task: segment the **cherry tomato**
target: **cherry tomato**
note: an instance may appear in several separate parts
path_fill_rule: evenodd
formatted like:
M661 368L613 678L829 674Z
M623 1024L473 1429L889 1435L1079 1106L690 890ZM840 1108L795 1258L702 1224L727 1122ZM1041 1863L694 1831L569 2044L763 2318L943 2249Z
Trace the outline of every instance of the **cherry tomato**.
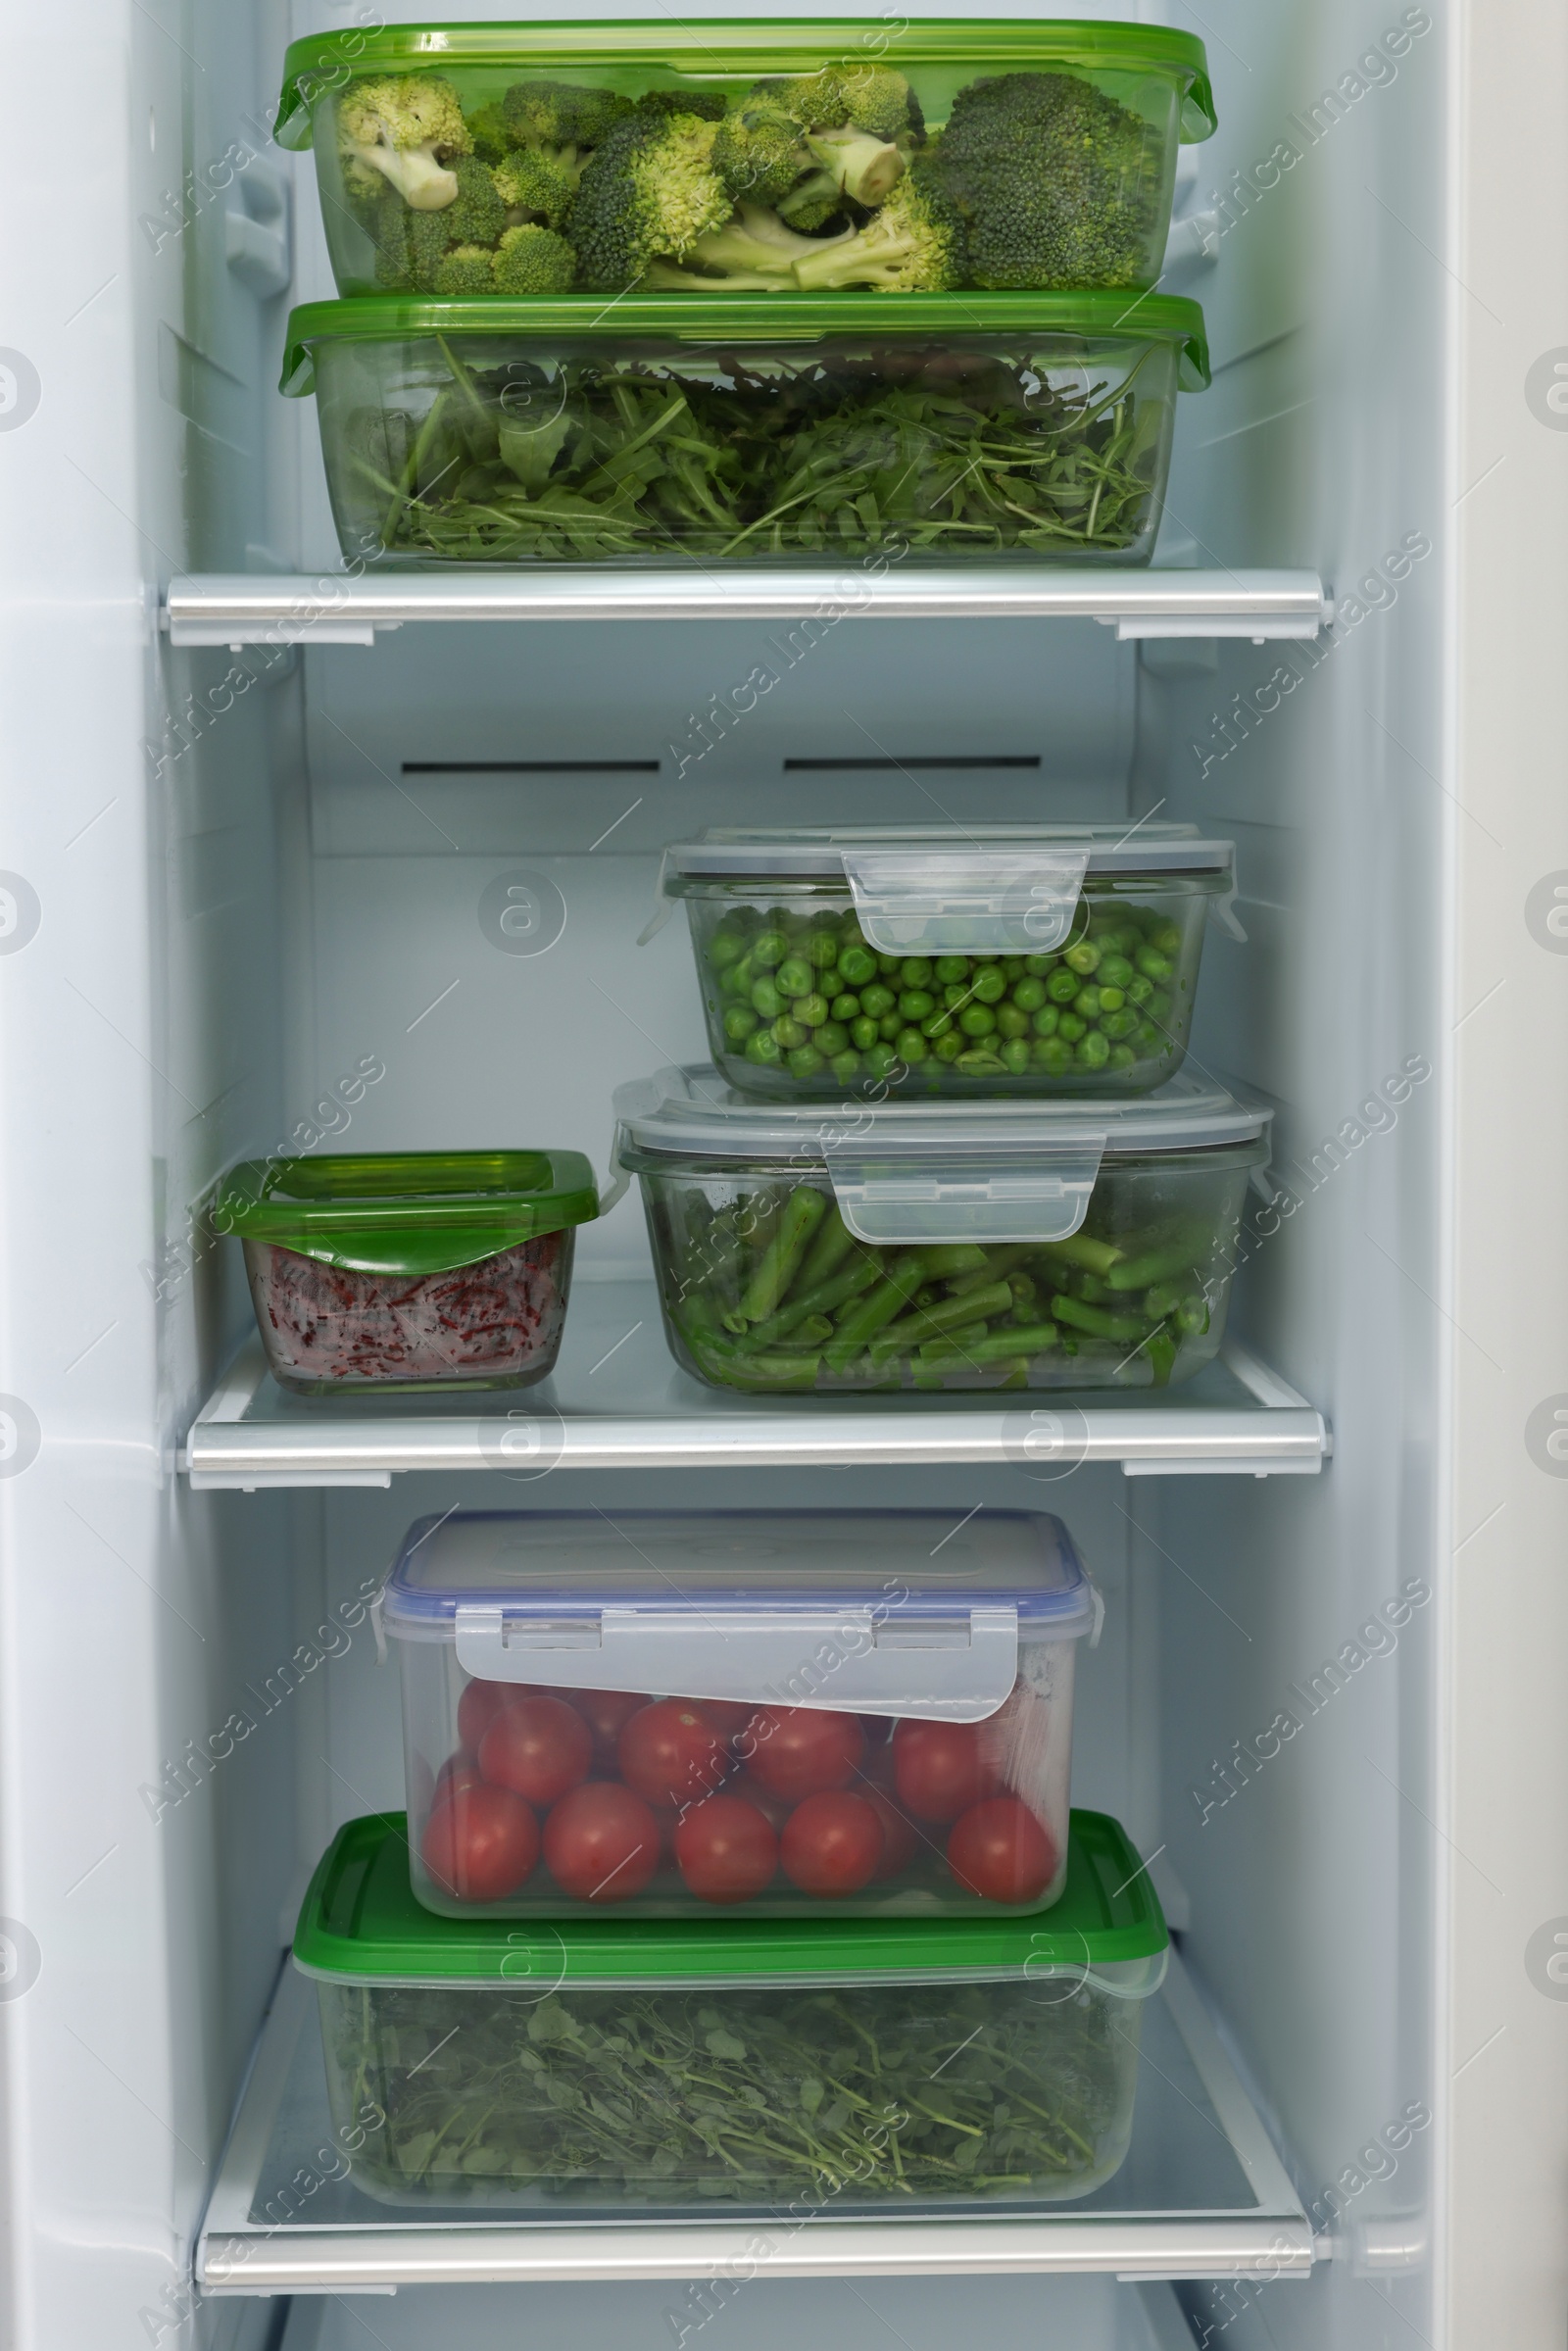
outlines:
M788 1802L763 1785L749 1769L740 1775L727 1791L743 1798L764 1817L777 1835L781 1833L791 1808Z
M810 1794L792 1811L780 1840L780 1860L786 1876L804 1892L824 1896L856 1892L872 1881L884 1856L884 1826L876 1808L863 1795L835 1791Z
M675 1853L687 1889L700 1898L716 1903L740 1902L760 1893L771 1882L778 1866L779 1844L772 1826L755 1806L736 1794L713 1795L685 1812L675 1831Z
M966 1890L988 1900L1016 1904L1037 1900L1055 1875L1059 1855L1051 1834L1015 1795L1002 1795L985 1799L964 1810L951 1833L947 1849L948 1864L955 1878Z
M470 1758L460 1750L446 1760L436 1777L431 1806L450 1797L460 1789L482 1785L482 1777L476 1765Z
M710 1793L722 1783L730 1767L727 1747L705 1716L689 1701L667 1697L644 1706L629 1718L621 1732L617 1748L620 1773L626 1784L650 1805L688 1805Z
M984 1758L976 1726L903 1718L895 1730L893 1745L895 1787L900 1800L919 1820L949 1824L974 1803L999 1792L997 1779Z
M845 1788L858 1771L865 1755L865 1739L858 1716L808 1708L766 1707L757 1711L742 1737L738 1749L748 1760L752 1773L764 1787L791 1802Z
M593 1770L606 1777L615 1772L617 1743L620 1732L631 1715L650 1702L646 1694L605 1690L573 1690L562 1693L587 1723L593 1737Z
M475 1680L468 1683L459 1698L457 1720L460 1743L470 1757L475 1754L486 1731L508 1702L512 1694L512 1685Z
M543 1848L545 1863L564 1893L580 1901L608 1903L628 1899L642 1890L656 1871L660 1855L660 1826L649 1806L627 1788L615 1783L586 1782L563 1796L550 1811L544 1826Z
M693 1702L726 1744L731 1743L752 1718L756 1708L751 1702L705 1698Z
M549 1806L586 1779L592 1759L592 1736L586 1723L564 1699L551 1694L531 1693L514 1699L493 1721L481 1739L478 1760L483 1777L540 1806Z
M479 1782L439 1800L427 1821L421 1841L421 1858L431 1878L449 1894L475 1902L495 1902L514 1892L528 1878L539 1856L540 1835L534 1812L515 1793Z
M873 1874L873 1882L880 1883L899 1875L915 1859L921 1844L920 1835L907 1816L881 1788L862 1783L857 1790L876 1813L882 1827L883 1837L882 1856Z

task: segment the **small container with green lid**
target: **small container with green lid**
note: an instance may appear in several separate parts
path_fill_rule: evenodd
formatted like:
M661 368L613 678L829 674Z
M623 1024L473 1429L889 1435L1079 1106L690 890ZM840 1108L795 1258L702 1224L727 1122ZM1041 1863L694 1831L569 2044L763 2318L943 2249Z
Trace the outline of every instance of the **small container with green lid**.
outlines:
M1019 20L676 21L667 13L651 22L372 24L317 32L289 46L275 129L283 148L314 148L328 248L339 291L500 296L579 286L604 296L633 288L837 287L1032 289L1152 287L1162 269L1179 143L1204 140L1216 126L1202 41L1191 32L1146 23Z
M1088 2195L1116 2172L1131 2140L1142 2004L1162 1982L1169 1938L1146 1870L1121 1828L1102 1813L1073 1812L1065 1891L1046 1919L602 1920L532 1924L432 1915L413 1896L403 1815L359 1818L340 1830L308 1889L294 1943L294 1964L317 1982L333 2122L358 2126L355 2182L378 2199L606 2217L830 2201L838 2215L1031 2206ZM364 2131L366 2103L383 2120Z
M1202 313L1194 301L1152 293L688 292L439 300L400 295L306 305L290 316L281 382L285 394L316 393L327 485L343 553L354 563L864 564L1146 563L1152 555L1170 458L1177 393L1208 382Z
M529 1385L549 1375L558 1355L569 1294L575 1227L600 1212L590 1162L576 1151L488 1151L356 1153L245 1161L232 1168L216 1189L209 1209L215 1230L242 1239L251 1292L270 1367L278 1384L300 1394L323 1395L355 1390L502 1389Z

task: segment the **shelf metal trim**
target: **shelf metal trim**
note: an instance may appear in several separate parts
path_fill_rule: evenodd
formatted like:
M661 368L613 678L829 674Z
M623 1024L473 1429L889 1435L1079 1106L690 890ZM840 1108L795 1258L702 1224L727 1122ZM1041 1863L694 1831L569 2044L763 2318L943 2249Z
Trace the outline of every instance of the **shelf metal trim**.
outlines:
M1333 619L1333 602L1316 572L1289 569L1080 569L1027 565L949 569L733 567L707 571L696 565L677 569L556 566L334 575L183 575L170 581L161 621L174 647L316 644L374 645L376 631L431 621L671 620L929 617L1093 618L1115 628L1119 638L1220 636L1264 639L1309 639Z
M1245 1406L1194 1402L1145 1405L1053 1396L1019 1396L1009 1410L978 1409L959 1398L945 1408L872 1409L852 1398L760 1405L700 1389L664 1360L657 1308L647 1291L626 1284L582 1285L574 1310L582 1314L598 1290L637 1302L607 1320L646 1330L650 1373L675 1389L676 1409L648 1410L649 1389L620 1409L560 1408L543 1391L523 1391L517 1405L480 1416L434 1416L412 1397L408 1413L352 1415L331 1398L324 1409L269 1417L269 1377L260 1339L252 1336L191 1427L179 1459L194 1491L389 1485L394 1474L726 1467L984 1464L1029 1468L1120 1463L1126 1474L1317 1474L1333 1446L1324 1416L1237 1343L1226 1343L1220 1359L1251 1400Z
M394 2223L375 2229L313 2227L309 2221L264 2226L249 2218L300 2034L318 2029L312 1985L285 1964L192 2258L195 2284L208 2295L388 2292L404 2285L529 2281L678 2280L743 2276L785 2278L1100 2273L1125 2279L1306 2277L1315 2259L1312 2230L1282 2164L1173 1951L1162 1993L1212 2106L1259 2203L1252 2213L1077 2216L1064 2206L1038 2217L830 2221L794 2226L758 2217L722 2221L496 2225L472 2228Z

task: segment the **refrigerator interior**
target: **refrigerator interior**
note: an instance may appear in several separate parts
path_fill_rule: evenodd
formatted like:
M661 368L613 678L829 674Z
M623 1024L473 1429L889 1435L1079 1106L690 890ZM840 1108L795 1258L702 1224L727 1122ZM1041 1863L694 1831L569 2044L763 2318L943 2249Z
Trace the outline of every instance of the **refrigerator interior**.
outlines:
M1182 2295L1198 2334L1339 2351L1435 2333L1432 2171L1444 2111L1434 2068L1440 1368L1441 1107L1451 1012L1441 922L1457 821L1443 789L1445 463L1439 373L1450 281L1431 249L1444 209L1446 33L1423 12L1348 0L1172 12L1208 40L1222 128L1184 163L1184 206L1212 213L1213 260L1172 277L1205 306L1214 387L1183 402L1158 563L1316 566L1340 600L1335 626L1312 644L1123 643L1093 621L842 621L813 639L767 622L412 626L360 647L171 653L156 631L156 586L175 571L336 569L312 409L273 391L286 302L330 292L309 161L278 156L264 133L286 37L353 12L219 2L177 12L98 1L21 45L97 125L95 163L60 196L48 254L17 269L46 392L26 440L29 601L11 619L15 679L48 675L16 728L50 804L9 860L36 880L46 919L5 1004L12 1081L45 1129L7 1204L8 1327L43 1332L10 1383L56 1445L4 1494L9 1539L47 1573L6 1579L5 1906L43 1956L6 2022L9 2331L15 2345L270 2343L280 2313L244 2301L192 2304L189 2249L307 1872L342 1819L401 1799L397 1688L353 1614L415 1515L456 1507L857 1506L1046 1507L1065 1516L1107 1599L1105 1639L1081 1664L1074 1798L1118 1813L1152 1864L1190 1967L1322 2233L1311 2280ZM192 1208L223 1165L317 1133L321 1149L562 1144L605 1165L613 1086L704 1047L682 918L639 949L663 842L715 822L1138 818L1159 811L1237 840L1245 946L1210 932L1192 1056L1277 1102L1276 1203L1237 1286L1234 1327L1333 1421L1336 1452L1323 1476L1254 1479L921 1468L396 1479L389 1492L190 1494L175 1467L182 1435L249 1323L237 1249L204 1244ZM935 2342L934 2312L1015 2344L1178 2342L1166 2290L982 2278L876 2287L878 2326L834 2283L763 2286L706 2338L760 2351L778 2331ZM466 2341L573 2326L590 2341L663 2342L667 2293L653 2287L466 2288ZM447 2338L453 2309L404 2298L290 2312L290 2351ZM525 873L559 910L559 935L536 955L500 952L485 895ZM636 1192L579 1239L577 1282L647 1278ZM779 682L722 734L703 713L763 661ZM189 1760L262 1690L257 1726L218 1761ZM1314 130L1319 91L1358 87Z

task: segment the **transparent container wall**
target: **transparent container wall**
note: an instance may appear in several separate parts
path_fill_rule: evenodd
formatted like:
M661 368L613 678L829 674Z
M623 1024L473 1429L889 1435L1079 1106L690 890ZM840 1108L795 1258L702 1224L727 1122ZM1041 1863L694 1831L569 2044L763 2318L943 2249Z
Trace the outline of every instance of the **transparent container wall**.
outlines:
M1084 2196L1114 2175L1127 2150L1133 2118L1142 1998L1162 1971L1132 1961L1095 1971L1042 1971L1037 1980L756 1988L635 1984L604 1989L378 1986L318 1983L333 2122L351 2126L369 2102L387 2117L356 2159L355 2183L387 2201L646 2211L684 2206L781 2207L804 2195L838 2212L1031 2204Z
M456 93L464 123L436 103L445 139L406 163L390 149L366 158L353 147L351 114L364 125L363 80L321 96L312 110L314 150L324 227L337 289L347 295L398 292L433 295L510 292L503 240L510 226L547 224L572 244L571 198L591 147L572 146L555 186L535 169L526 186L508 181L507 166L528 134L519 98L508 122L507 92L523 84L557 80L612 91L632 102L651 88L689 94L704 116L738 107L753 84L751 75L702 74L593 63L551 63L541 74L508 67L445 65L439 80ZM1173 81L1151 72L1074 71L1054 61L1043 67L1062 107L1058 130L1044 137L1031 182L1039 223L1026 248L981 230L970 235L958 282L986 288L1054 289L1153 286L1162 269L1176 166L1180 101ZM742 166L729 171L730 194L754 205L766 196L789 227L824 238L871 220L876 206L815 201L812 187L760 186ZM986 68L910 65L906 74L929 131L947 122L956 98ZM614 106L577 110L580 127L595 141L614 122ZM1098 134L1096 160L1086 168L1073 127ZM889 46L885 26L866 31L884 58ZM594 291L592 268L579 265L575 284ZM893 140L906 158L918 151L908 132Z
M355 1390L506 1389L526 1386L549 1375L559 1351L570 1287L575 1233L565 1228L456 1269L423 1276L366 1272L331 1266L277 1245L246 1239L244 1246L248 1280L270 1369L279 1385L299 1394L323 1395Z
M345 557L362 563L518 563L855 560L944 564L1006 560L1143 564L1152 557L1169 462L1179 357L1175 344L1126 335L907 333L714 344L697 339L457 332L373 341L321 337L314 345L318 420L334 517Z
M1075 1641L1030 1639L1020 1631L1018 1680L1000 1711L974 1725L702 1699L653 1698L642 1692L592 1691L467 1679L450 1640L400 1640L412 1884L418 1900L440 1914L565 1918L632 1911L648 1916L892 1917L980 1916L1047 1910L1060 1895L1066 1875Z
M752 1096L815 1098L886 1087L893 1095L1076 1096L1143 1094L1175 1074L1185 1057L1212 882L1088 879L1061 949L1044 955L880 955L866 943L848 889L826 883L683 885L712 1060L736 1089Z
M1190 1378L1215 1355L1223 1333L1248 1171L1267 1155L1261 1145L1104 1160L1080 1230L1060 1242L871 1247L847 1236L832 1271L807 1288L797 1272L765 1321L751 1321L740 1310L791 1195L806 1190L827 1197L813 1230L831 1233L839 1215L825 1172L801 1175L772 1166L666 1169L637 1155L668 1345L682 1366L706 1382L760 1393L1158 1388Z

